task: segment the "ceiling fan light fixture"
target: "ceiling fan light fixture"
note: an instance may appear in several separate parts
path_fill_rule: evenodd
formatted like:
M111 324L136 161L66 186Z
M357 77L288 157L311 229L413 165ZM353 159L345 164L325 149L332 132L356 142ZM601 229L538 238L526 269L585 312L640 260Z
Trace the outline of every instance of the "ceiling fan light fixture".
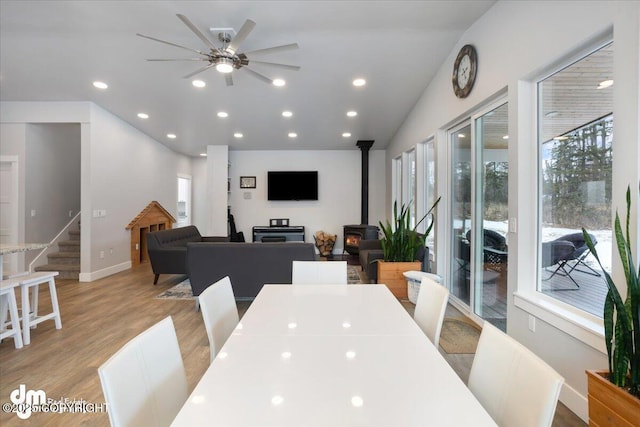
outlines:
M215 67L217 71L224 74L231 73L233 70L233 62L231 59L227 58L220 58L217 62Z
M286 81L282 79L277 78L273 80L273 85L279 87L285 86L286 85Z

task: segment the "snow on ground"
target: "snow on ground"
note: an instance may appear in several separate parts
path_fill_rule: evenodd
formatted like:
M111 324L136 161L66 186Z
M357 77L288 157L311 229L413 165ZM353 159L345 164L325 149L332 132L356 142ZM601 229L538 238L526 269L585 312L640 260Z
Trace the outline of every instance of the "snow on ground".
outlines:
M612 230L587 230L596 238L597 242L595 248L605 270L610 272L611 268L613 237ZM577 233L581 233L582 229L559 228L546 226L542 228L542 242L548 242L569 234ZM484 228L498 232L507 238L507 246L508 244L508 221L484 221ZM596 270L601 270L594 256L589 254L584 262ZM461 228L463 222L457 221L453 224L457 228ZM468 230L468 221L466 228Z

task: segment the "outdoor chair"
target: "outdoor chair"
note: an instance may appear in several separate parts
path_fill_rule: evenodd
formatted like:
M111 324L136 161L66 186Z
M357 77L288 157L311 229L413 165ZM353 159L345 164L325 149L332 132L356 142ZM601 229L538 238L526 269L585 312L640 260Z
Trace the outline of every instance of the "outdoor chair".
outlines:
M559 290L576 290L581 287L570 273L576 271L598 277L602 274L595 270L583 261L588 256L590 252L585 242L583 234L580 232L565 235L551 242L543 242L542 247L542 267L549 271L550 268L557 265L550 276L542 280L547 281L557 275L567 277L576 285L576 288L564 289L556 289ZM590 234L589 235L594 245L598 243L594 235Z

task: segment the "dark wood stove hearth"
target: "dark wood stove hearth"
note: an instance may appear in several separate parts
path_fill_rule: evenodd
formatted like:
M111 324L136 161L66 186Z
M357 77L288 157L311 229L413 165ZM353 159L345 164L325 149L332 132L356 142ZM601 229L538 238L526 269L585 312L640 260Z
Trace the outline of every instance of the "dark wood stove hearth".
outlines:
M378 234L379 228L373 225L359 224L357 225L345 225L343 230L344 242L344 250L352 255L357 255L359 252L358 247L360 240L373 240L379 238Z

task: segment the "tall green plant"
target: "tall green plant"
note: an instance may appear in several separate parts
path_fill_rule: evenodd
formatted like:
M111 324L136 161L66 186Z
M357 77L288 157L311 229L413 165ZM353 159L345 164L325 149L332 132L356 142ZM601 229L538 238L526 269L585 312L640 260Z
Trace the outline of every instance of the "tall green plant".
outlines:
M424 247L427 238L434 224L434 211L438 204L441 198L439 197L424 216L418 221L414 227L411 227L411 214L410 207L403 204L398 212L398 203L394 201L393 212L393 223L386 221L387 224L379 223L381 229L384 237L381 241L383 252L384 261L401 262L407 262L414 261L416 254L420 248ZM430 218L429 224L423 234L418 233L417 228L426 218Z
M626 218L626 229L624 235L617 211L614 226L616 242L625 274L627 289L627 295L624 303L618 290L609 273L603 268L594 245L587 231L583 228L583 234L587 245L599 264L605 276L608 289L604 307L604 316L605 342L607 350L610 376L610 381L620 387L628 387L631 394L640 398L640 268L636 271L632 251L629 228L631 208L631 201L630 188L628 187L626 194L627 213Z

